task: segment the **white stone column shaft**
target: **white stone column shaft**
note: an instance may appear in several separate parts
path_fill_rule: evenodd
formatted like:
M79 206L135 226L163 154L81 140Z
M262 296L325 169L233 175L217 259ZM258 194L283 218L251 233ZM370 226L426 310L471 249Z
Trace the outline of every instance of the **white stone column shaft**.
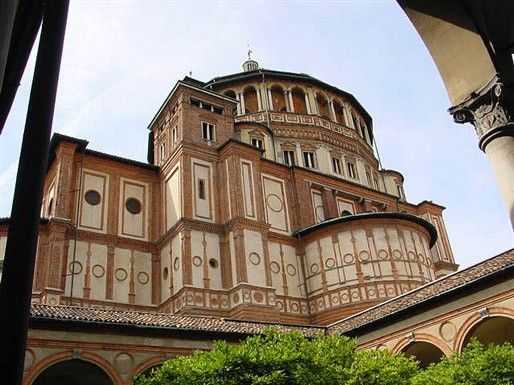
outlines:
M499 189L503 199L507 207L512 227L514 231L514 137L509 136L494 138L485 148L485 152L490 162L498 183Z

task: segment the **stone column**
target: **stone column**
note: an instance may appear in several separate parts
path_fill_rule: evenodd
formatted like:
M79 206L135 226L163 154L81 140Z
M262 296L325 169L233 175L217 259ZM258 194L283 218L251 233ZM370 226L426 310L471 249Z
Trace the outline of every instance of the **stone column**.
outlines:
M331 98L329 101L329 108L332 121L337 122L337 120L333 103L333 101Z
M506 204L512 225L514 230L514 89L505 87L499 79L495 78L481 91L475 96L463 103L450 109L456 123L472 123L478 136L480 149L485 152L490 162L497 180L502 197Z
M243 116L246 112L245 107L244 93L242 91L240 94L240 111Z
M271 89L267 88L268 102L269 110L272 111L274 110L273 102L272 98Z
M295 112L294 107L294 102L292 96L292 92L293 91L289 90L287 92L290 108L290 110L289 111L294 113Z

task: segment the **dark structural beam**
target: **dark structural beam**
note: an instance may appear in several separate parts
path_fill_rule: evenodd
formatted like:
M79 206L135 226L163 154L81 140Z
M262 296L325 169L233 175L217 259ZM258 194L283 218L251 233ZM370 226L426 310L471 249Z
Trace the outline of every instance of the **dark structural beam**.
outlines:
M8 37L4 36L1 42L2 54L5 47L8 51L5 60L5 65L0 90L0 135L3 128L12 105L25 68L42 20L43 4L42 0L18 0L11 32ZM12 0L6 0L6 4L12 2ZM0 23L3 21L3 14ZM4 0L0 0L2 4Z
M4 270L0 287L0 323L3 327L0 348L0 369L1 383L7 385L18 385L22 382L24 358L26 346L34 267L37 244L44 177L46 172L50 137L68 8L69 0L50 0L44 3L42 29L37 56L24 132L5 254Z

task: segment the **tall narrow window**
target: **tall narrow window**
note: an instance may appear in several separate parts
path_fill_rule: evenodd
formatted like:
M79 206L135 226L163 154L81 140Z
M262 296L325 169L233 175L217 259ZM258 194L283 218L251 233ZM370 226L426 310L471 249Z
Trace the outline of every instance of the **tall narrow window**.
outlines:
M252 146L253 146L260 149L264 149L264 147L263 140L261 139L256 138L252 138L251 141Z
M202 138L207 141L214 141L215 139L215 125L206 122L202 122Z
M165 153L166 147L165 149L165 144L164 142L160 144L160 157L161 163L164 162L165 158Z
M373 182L374 186L378 191L379 189L378 175L375 172L373 175Z
M177 134L177 127L173 127L172 132L172 145L176 145L178 137Z
M284 163L289 166L291 166L295 165L295 158L294 151L289 150L287 151L283 151L283 153Z
M355 164L351 161L347 161L347 166L348 176L353 179L357 179L357 174Z
M369 186L372 187L373 185L371 171L369 167L370 166L366 166L365 170L366 174L366 179Z
M206 198L205 184L205 180L203 179L198 179L198 195L199 199L205 200Z
M341 163L339 159L335 157L333 157L332 160L333 172L338 175L341 175L342 173Z
M307 168L315 168L315 160L314 153L311 151L304 151L303 154L304 166Z

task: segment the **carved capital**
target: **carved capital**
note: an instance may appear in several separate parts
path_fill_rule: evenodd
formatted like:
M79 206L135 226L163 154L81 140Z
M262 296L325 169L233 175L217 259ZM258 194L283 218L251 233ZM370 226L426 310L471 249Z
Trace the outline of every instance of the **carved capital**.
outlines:
M453 116L455 122L460 123L471 123L475 126L475 131L479 139L479 148L484 151L488 143L495 138L502 136L510 136L514 135L514 89L505 86L496 76L482 89L470 96L468 100L457 106L451 108L450 112Z

